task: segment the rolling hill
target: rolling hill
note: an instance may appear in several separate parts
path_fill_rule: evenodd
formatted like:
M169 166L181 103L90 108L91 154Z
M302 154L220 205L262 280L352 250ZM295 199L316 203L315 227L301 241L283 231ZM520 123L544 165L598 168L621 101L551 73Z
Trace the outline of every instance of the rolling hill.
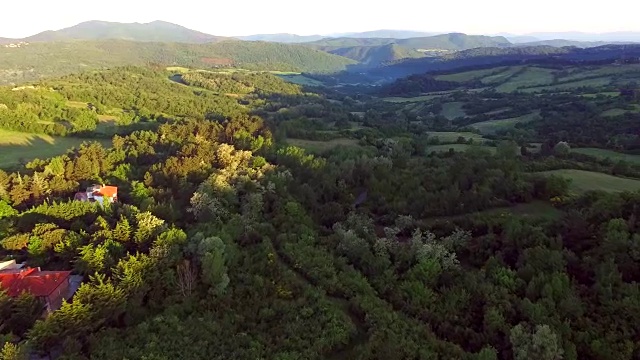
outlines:
M413 58L420 58L425 56L422 53L396 44L386 44L388 45L374 46L361 46L333 48L318 48L330 53L358 61L363 66L375 66L402 59Z
M381 38L332 38L306 43L305 45L317 47L343 47L366 46L376 46L392 44L396 44L406 48L417 50L418 49L464 50L480 47L507 47L512 45L505 37L494 37L478 35L468 35L460 33L451 33L426 37L422 37L403 39Z
M327 53L304 46L286 44L232 40L206 44L138 42L119 40L104 40L100 41L75 41L67 42L35 43L19 48L10 48L0 47L0 84L19 83L37 80L45 77L58 76L83 70L126 65L143 65L152 63L166 66L173 65L202 68L223 67L238 67L259 70L299 71L310 72L333 72L343 70L349 65L356 64L353 60Z
M260 34L245 36L236 36L237 39L247 41L265 41L270 42L293 43L302 43L316 41L326 38L326 36L318 35L311 35L305 36L287 33L280 33L278 34Z
M5 39L5 42L25 41L26 42L53 42L77 40L99 40L114 39L147 42L172 42L195 43L204 43L220 41L226 38L220 37L192 30L182 26L162 21L155 21L148 23L123 23L100 21L87 21L68 28L55 31L47 31L21 39Z

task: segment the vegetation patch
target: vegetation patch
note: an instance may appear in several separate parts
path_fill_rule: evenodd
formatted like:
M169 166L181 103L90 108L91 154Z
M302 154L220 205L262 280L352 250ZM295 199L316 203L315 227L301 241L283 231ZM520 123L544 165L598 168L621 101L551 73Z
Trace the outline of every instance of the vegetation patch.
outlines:
M319 81L299 74L293 73L278 73L277 76L287 81L298 85L307 86L324 86L324 83Z
M553 70L539 67L528 67L525 71L515 76L504 83L496 87L496 90L502 92L511 92L522 88L536 86L549 85L554 81Z
M431 145L427 147L427 153L436 152L448 152L452 149L456 152L464 152L470 150L486 150L493 153L497 150L495 149L497 148L483 145L478 145L472 144L474 145L464 144L445 144L441 145Z
M319 141L302 139L298 139L288 138L287 143L294 146L302 148L314 153L321 153L339 146L350 146L348 147L358 146L358 140L354 139L340 138L327 141Z
M72 147L79 147L83 142L92 141L98 141L106 147L111 147L111 141L103 139L94 139L70 137L54 137L49 135L25 133L0 129L0 168L7 168L36 159L47 159L65 153Z
M640 180L618 177L602 173L581 170L569 169L561 169L542 172L538 173L545 175L557 175L568 178L571 180L570 188L577 193L596 190L611 192L634 191L640 190Z
M465 140L472 139L479 142L483 141L482 135L470 132L436 132L432 131L427 133L431 139L432 138L436 137L442 142L452 143L457 141L461 137L465 139Z
M444 81L459 82L467 82L484 78L494 75L496 75L508 69L507 67L497 67L499 68L494 68L462 72L458 73L439 75L435 77L438 80Z
M607 158L611 159L613 161L623 161L640 164L640 155L626 154L610 150L597 148L572 148L571 152L579 153L596 157L604 159Z
M467 116L463 108L464 102L450 102L442 104L442 110L440 114L450 120Z
M512 127L519 123L523 123L532 121L536 120L539 116L539 112L534 112L529 114L518 117L505 119L491 120L481 122L472 124L471 126L481 131L482 133L487 134L494 133L499 130Z

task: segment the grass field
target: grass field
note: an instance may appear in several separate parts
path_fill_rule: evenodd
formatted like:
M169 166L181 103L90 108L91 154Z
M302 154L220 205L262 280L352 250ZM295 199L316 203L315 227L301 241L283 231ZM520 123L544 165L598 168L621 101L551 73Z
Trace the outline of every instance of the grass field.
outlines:
M436 152L447 152L451 149L454 149L455 152L464 152L471 149L481 149L486 150L492 153L496 152L496 148L488 146L479 145L457 144L445 144L443 145L431 145L426 148L427 153Z
M358 146L358 140L352 139L341 138L327 141L319 141L289 138L285 141L291 145L306 149L311 152L318 153L326 151L334 148L340 146Z
M599 92L601 93L584 94L580 95L583 97L588 98L595 98L599 96L616 97L620 96L620 92Z
M502 67L498 68L494 68L463 72L451 74L441 75L435 76L436 79L441 81L460 82L466 82L487 77L501 72L507 69L506 67Z
M530 203L519 204L509 207L500 207L477 212L453 216L447 216L431 218L426 220L426 224L432 224L439 221L453 221L474 216L485 216L506 217L511 215L528 218L536 218L557 219L562 216L563 212L557 209L547 202L536 200Z
M601 113L602 116L605 116L610 117L623 115L629 113L640 113L640 106L636 104L634 104L634 109L628 109L630 110L618 108L607 110Z
M634 155L621 153L610 150L605 149L593 148L572 148L571 151L574 152L601 158L608 158L614 161L618 161L623 160L632 163L640 164L640 155Z
M573 89L583 87L601 87L606 86L611 84L612 80L610 77L602 77L598 78L588 79L553 85L536 87L524 89L521 91L532 93L532 92L551 91L560 91L569 89Z
M509 128L519 123L527 122L535 120L539 116L539 112L534 112L529 114L518 117L505 119L494 120L490 120L482 122L472 124L471 126L481 131L482 133L487 134L494 133L500 129Z
M408 103L423 102L446 96L453 92L449 91L447 92L441 92L431 93L419 96L413 97L388 97L381 99L388 102L399 103Z
M516 73L522 69L522 66L514 66L512 67L505 67L498 73L482 78L481 81L483 84L490 85L500 84Z
M84 102L72 101L67 101L66 104L68 107L75 108L80 108L85 109L88 107L88 103Z
M510 79L506 82L496 87L496 90L500 92L512 92L520 88L525 87L540 86L552 84L554 78L553 74L553 70L544 68L534 67L528 67L524 72Z
M304 86L324 86L323 83L317 80L309 78L299 74L293 73L281 73L276 75L286 81L296 84Z
M602 173L570 169L557 170L542 172L538 174L551 175L557 175L572 179L570 189L578 193L593 190L599 190L611 192L634 191L640 190L640 180L618 177Z
M440 114L448 119L454 119L460 117L465 117L466 115L462 107L465 104L462 102L448 102L450 103L445 103L441 106L443 106L442 110Z
M18 164L22 161L30 161L38 158L45 159L62 154L73 147L77 147L85 141L99 141L106 147L111 147L111 140L101 139L91 139L68 137L54 137L47 135L26 133L4 130L0 129L0 167L4 168L13 166Z
M479 143L483 141L482 135L470 132L427 132L430 137L438 137L441 142L456 142L459 137L462 137L466 139L473 138L475 143Z

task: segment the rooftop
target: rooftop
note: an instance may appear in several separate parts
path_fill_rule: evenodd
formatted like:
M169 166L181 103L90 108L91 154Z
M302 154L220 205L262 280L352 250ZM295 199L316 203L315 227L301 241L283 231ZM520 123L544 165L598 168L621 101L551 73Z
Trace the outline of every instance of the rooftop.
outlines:
M17 269L14 271L4 273L0 273L0 283L2 288L7 291L8 295L13 296L19 296L22 292L27 292L37 297L46 296L50 295L58 286L70 276L71 271L42 271L37 268L28 268L21 270Z

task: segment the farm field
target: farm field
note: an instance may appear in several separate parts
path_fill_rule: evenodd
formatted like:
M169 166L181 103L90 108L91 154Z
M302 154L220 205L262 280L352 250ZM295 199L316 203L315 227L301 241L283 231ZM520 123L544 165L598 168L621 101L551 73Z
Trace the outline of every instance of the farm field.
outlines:
M563 83L547 86L542 86L522 89L523 92L534 93L532 92L551 91L559 91L578 88L583 87L601 87L610 85L613 80L609 77L601 77L599 78L588 79Z
M289 82L300 85L305 86L324 86L323 82L298 74L300 73L276 73L277 76Z
M463 137L466 140L471 138L475 141L481 142L483 139L482 135L470 132L439 132L431 131L426 133L432 138L437 136L441 142L456 142L459 137Z
M449 95L452 92L439 92L435 93L431 93L419 96L413 97L386 97L381 100L394 103L406 103L423 102Z
M640 164L640 155L627 154L616 152L611 150L595 148L574 148L570 151L577 153L593 156L601 158L608 158L614 161L618 161L623 160L632 163Z
M352 139L343 138L335 139L327 141L320 141L290 138L285 141L291 145L302 148L314 153L318 153L326 151L334 148L340 146L358 146L358 140Z
M505 119L491 120L481 122L470 125L485 134L494 133L501 129L512 127L519 123L527 122L535 120L539 114L538 112L534 112L529 114L518 117Z
M435 76L436 79L441 81L462 82L466 82L487 77L505 71L508 67L500 67L498 68L494 68L478 70L462 72L458 73L451 74L439 75Z
M604 116L610 117L623 115L629 113L640 113L640 107L636 104L634 104L635 109L628 109L630 110L620 108L616 108L605 111L600 114Z
M48 135L25 133L0 129L0 168L7 168L18 164L22 161L30 161L37 158L44 159L59 155L64 153L72 147L77 147L86 141L99 141L106 147L111 147L111 140L68 137L53 137Z
M553 71L554 70L536 67L528 67L524 72L514 77L508 81L496 87L496 90L500 92L512 92L520 88L527 87L549 85L554 81Z
M426 148L427 153L436 152L447 152L451 149L457 152L464 152L471 149L486 150L493 153L497 148L488 146L480 145L458 144L444 144L442 145L431 145Z
M496 85L504 82L523 68L520 66L515 66L513 67L507 67L503 68L503 70L498 73L482 78L481 81L483 84L490 85Z
M462 108L464 104L463 102L451 102L442 104L442 110L440 114L450 120L460 117L464 117L467 115Z
M563 169L559 170L555 170L542 172L538 174L551 175L556 175L568 178L572 180L570 187L570 189L579 193L594 190L598 190L611 192L634 191L640 190L640 180L618 177L606 174L595 172L581 170L567 169Z

